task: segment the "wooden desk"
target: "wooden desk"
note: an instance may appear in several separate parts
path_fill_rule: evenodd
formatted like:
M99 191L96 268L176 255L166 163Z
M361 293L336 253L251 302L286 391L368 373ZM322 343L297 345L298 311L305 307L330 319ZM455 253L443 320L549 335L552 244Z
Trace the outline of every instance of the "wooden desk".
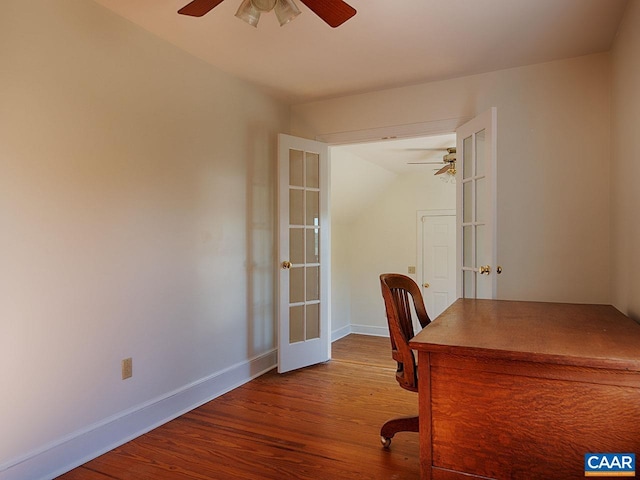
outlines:
M410 346L418 351L421 478L439 480L482 478L513 479L584 479L584 453L635 453L640 458L640 325L610 306L460 299L412 340Z

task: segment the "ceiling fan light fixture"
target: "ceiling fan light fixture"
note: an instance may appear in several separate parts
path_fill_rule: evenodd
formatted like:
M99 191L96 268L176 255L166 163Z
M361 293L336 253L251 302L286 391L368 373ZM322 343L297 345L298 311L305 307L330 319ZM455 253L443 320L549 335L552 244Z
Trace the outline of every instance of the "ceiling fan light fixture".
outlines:
M281 26L289 22L298 15L300 11L293 0L243 0L235 15L256 28L261 14L276 9L276 14ZM351 18L358 12L343 0L300 0L326 23L333 28L338 27ZM199 17L205 15L225 0L191 0L188 4L178 10L178 14Z
M277 0L251 0L251 2L256 9L262 12L268 12L270 11L276 6Z
M301 13L296 5L293 0L277 0L275 7L275 12L281 27L288 23L296 17Z
M256 8L252 0L243 0L235 15L237 17L254 27L257 27L260 17L261 11Z
M439 177L442 182L449 184L456 184L455 170L455 168L453 172L450 171L443 175Z

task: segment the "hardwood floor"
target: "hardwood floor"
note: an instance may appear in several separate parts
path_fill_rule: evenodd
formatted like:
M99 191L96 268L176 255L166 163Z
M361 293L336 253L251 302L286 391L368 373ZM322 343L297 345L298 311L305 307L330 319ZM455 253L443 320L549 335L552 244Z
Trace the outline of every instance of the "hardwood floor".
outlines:
M391 417L416 414L418 410L418 396L399 387L394 378L395 363L391 360L389 338L350 335L334 343L330 362L282 375L272 371L58 478L64 480L116 480L249 479L253 480L320 479L410 479L419 477L419 458L418 435L414 433L399 433L388 451L381 447L379 433L381 425Z

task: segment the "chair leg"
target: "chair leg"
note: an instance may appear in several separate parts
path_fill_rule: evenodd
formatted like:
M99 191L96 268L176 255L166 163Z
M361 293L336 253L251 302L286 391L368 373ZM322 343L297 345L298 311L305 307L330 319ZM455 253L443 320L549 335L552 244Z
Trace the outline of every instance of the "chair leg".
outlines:
M407 417L397 418L389 420L382 426L380 434L381 436L381 442L385 448L388 448L394 435L399 432L419 432L419 416L414 416L412 417Z

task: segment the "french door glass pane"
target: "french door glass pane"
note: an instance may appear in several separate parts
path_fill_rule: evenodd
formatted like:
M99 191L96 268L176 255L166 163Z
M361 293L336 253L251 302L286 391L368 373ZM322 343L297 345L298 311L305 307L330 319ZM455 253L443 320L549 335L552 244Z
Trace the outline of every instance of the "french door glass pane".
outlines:
M313 226L319 225L319 191L306 191L306 197L307 201L306 210L306 225Z
M486 247L486 225L478 225L476 228L476 267L486 264L488 259L485 257Z
M485 176L485 157L486 147L485 143L486 139L486 131L483 129L475 134L476 142L476 150L475 148L476 156L476 165L475 176Z
M307 340L315 339L320 337L320 306L318 302L314 304L308 304L306 310L306 332L305 336Z
M289 213L290 217L289 221L291 225L304 225L304 190L290 189L289 194Z
M467 179L473 177L472 141L473 137L469 136L463 140L463 179Z
M473 181L468 181L463 184L463 222L468 223L473 221L473 207L472 209L473 201Z
M306 152L306 188L319 188L319 155L316 153Z
M319 267L306 267L306 301L315 301L319 300Z
M304 232L305 234L304 228L290 228L289 233L289 242L290 262L294 264L301 264L305 262L304 255Z
M479 178L475 181L476 187L475 197L476 197L476 215L475 222L483 222L487 220L489 206L487 201L488 199L487 187L487 183L486 178Z
M473 241L472 233L473 226L464 226L463 229L463 267L473 268L473 253L472 249Z
M291 186L295 186L302 187L304 179L303 155L302 151L290 149L289 152L289 182Z
M289 343L294 343L306 340L305 339L305 332L304 334L305 327L304 323L305 311L305 307L302 305L298 306L291 306L289 310Z
M319 229L306 229L306 263L318 263L320 259L319 258Z
M304 302L305 298L304 279L304 267L293 267L288 271L290 272L289 289L289 302L293 304L294 303L299 303Z

